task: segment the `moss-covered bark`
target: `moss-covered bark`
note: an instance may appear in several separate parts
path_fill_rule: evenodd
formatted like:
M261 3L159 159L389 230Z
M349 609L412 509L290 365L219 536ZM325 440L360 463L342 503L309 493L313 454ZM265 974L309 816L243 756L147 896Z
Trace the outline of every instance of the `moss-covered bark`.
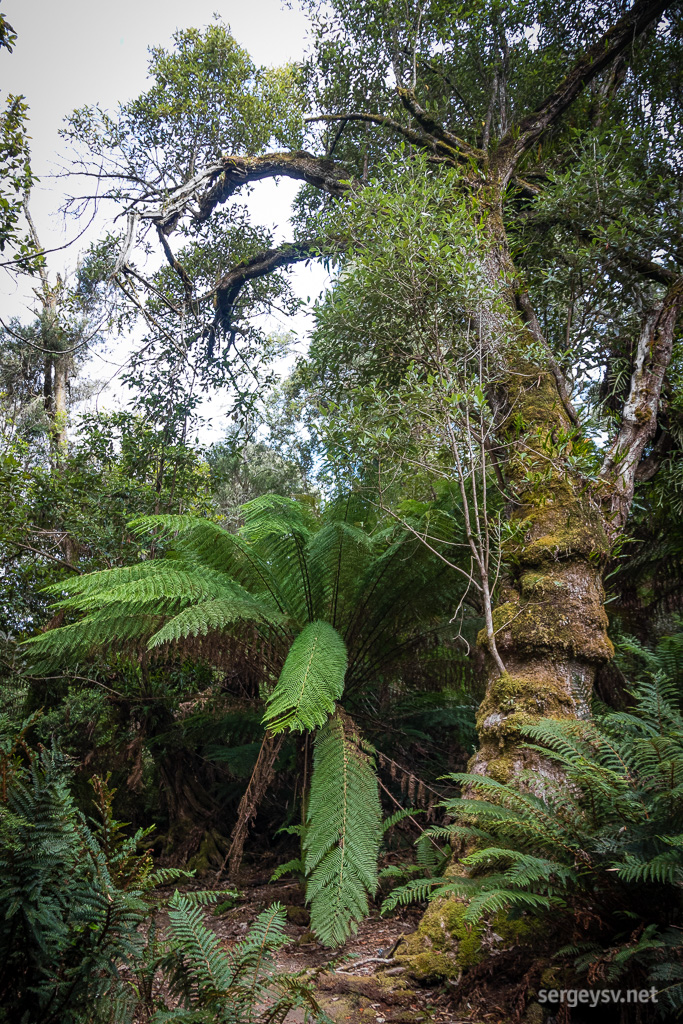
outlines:
M493 613L495 644L506 670L502 676L492 658L486 694L477 718L480 746L469 770L506 781L528 767L542 775L552 771L548 761L522 748L519 729L544 717L586 717L589 713L591 691L597 666L612 656L613 650L607 632L602 573L610 549L600 498L593 495L569 458L579 442L563 388L536 326L519 314L515 291L516 274L508 252L499 200L493 202L489 219L491 238L487 275L499 298L482 317L488 346L500 354L506 369L494 395L500 438L507 446L506 476L510 495L510 534L503 553L507 571ZM478 641L485 647L490 643L483 631Z
M505 573L492 614L495 645L506 670L501 674L497 660L490 657L486 694L476 718L480 745L468 769L506 783L526 769L533 773L529 785L543 792L544 779L555 774L551 760L525 748L520 729L545 717L587 718L596 668L614 654L607 632L602 575L610 547L600 492L592 493L570 458L580 441L566 396L538 331L518 311L515 292L516 274L510 260L498 204L489 217L491 236L488 277L499 298L482 315L483 334L489 350L497 354L506 367L489 395L496 414L499 440L506 446L505 477L510 500L510 533L503 550ZM466 927L463 918L466 905L453 897L432 902L415 934L407 939L397 954L411 976L424 983L457 977L506 945L524 943L522 936L504 933L506 923L492 920L478 930ZM490 637L482 629L479 645L490 649Z

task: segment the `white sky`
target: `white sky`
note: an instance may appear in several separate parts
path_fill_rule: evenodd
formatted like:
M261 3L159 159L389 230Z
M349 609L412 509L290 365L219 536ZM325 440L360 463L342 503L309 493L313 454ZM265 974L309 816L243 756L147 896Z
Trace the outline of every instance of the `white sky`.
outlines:
M48 176L58 168L58 158L65 151L58 134L63 117L76 107L95 103L110 109L140 93L146 86L148 47L154 45L168 46L176 28L204 27L216 13L231 26L233 34L259 64L278 64L301 58L306 44L307 21L299 10L285 8L279 0L189 0L37 0L4 0L1 9L19 36L13 54L0 53L0 103L9 92L24 95L30 107L33 169L41 181L32 194L32 211L43 244L47 249L61 244L79 231L74 221L64 222L58 211L62 196L62 182ZM257 221L277 224L279 238L288 237L287 220L296 182L259 183L249 203ZM0 277L0 302L4 317L30 315L30 284L18 283L7 272ZM317 294L325 279L320 268L296 269L296 288L303 296ZM74 264L78 246L48 257L52 275ZM100 378L109 377L112 370L103 366L90 371ZM294 326L301 334L306 324L300 317ZM116 394L108 395L103 404L116 402Z

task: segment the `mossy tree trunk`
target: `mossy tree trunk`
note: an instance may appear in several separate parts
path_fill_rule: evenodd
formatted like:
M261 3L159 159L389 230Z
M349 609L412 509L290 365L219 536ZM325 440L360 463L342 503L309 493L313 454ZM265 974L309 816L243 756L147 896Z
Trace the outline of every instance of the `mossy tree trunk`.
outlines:
M670 361L676 324L683 307L683 279L667 280L668 292L643 315L629 392L619 427L610 444L597 480L583 478L571 456L582 443L581 430L562 375L545 343L527 295L520 290L502 224L501 188L495 180L487 185L494 198L490 211L489 283L497 287L500 303L482 313L482 335L487 347L504 353L507 371L490 396L496 414L499 437L509 454L504 469L510 501L511 534L504 551L507 574L500 586L492 617L498 658L489 657L486 695L476 715L480 747L469 763L469 771L503 782L518 778L522 770L534 772L538 792L543 792L545 778L556 775L551 760L525 747L520 729L545 717L588 718L596 669L613 655L604 603L603 573L611 550L623 532L637 480L647 462L643 453L654 435L664 374ZM482 932L464 926L465 901L453 897L434 900L427 909L418 928L401 946L396 955L412 977L424 984L457 978L490 955ZM496 937L496 955L520 942L520 935L498 916L487 930ZM455 860L447 870L457 875L464 868ZM490 640L483 629L478 642L486 649Z
M607 632L602 575L611 544L604 509L604 488L591 489L569 459L581 437L565 383L542 336L526 295L520 296L515 270L510 257L502 219L502 187L492 168L493 181L487 186L493 198L489 211L490 247L487 256L487 276L498 303L481 314L484 345L499 353L505 364L503 382L492 396L501 444L508 446L505 470L509 496L512 532L504 553L508 571L500 588L493 619L498 660L491 658L486 696L476 717L481 745L469 768L504 782L530 767L543 774L551 770L547 762L522 747L519 728L545 717L587 717L596 667L614 654ZM489 642L483 631L479 641L485 648Z

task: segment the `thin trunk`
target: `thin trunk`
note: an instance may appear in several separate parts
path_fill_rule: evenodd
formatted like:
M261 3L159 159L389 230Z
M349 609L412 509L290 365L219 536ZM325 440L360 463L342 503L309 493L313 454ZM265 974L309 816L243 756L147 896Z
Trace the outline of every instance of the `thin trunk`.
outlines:
M274 776L276 760L283 742L284 734L274 735L270 732L266 732L247 788L239 804L237 820L232 833L230 848L221 867L216 875L215 884L219 882L225 868L229 861L229 878L234 881L238 875L243 855L244 846L250 826L256 815L259 806Z
M53 446L56 454L61 455L65 453L68 444L67 429L68 374L68 354L56 352L53 358L54 374L53 397L51 412Z

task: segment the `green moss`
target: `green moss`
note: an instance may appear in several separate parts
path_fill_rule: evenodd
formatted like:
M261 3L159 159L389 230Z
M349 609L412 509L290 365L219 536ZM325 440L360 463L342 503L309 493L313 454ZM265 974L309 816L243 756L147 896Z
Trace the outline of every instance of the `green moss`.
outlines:
M289 904L285 906L287 920L291 923L295 925L307 927L310 923L310 913L308 909L298 905Z
M413 950L406 943L406 951L397 958L406 967L412 977L420 984L428 985L437 983L456 977L459 973L453 959L444 954L431 950L425 950L421 952Z
M566 565L552 573L541 574L525 572L520 579L520 588L526 588L526 600L508 601L493 610L493 622L499 652L510 650L518 654L547 654L552 657L565 656L595 662L609 660L613 654L613 648L606 631L608 622L604 607L604 594L597 570L584 563ZM480 644L487 645L486 637L482 630L478 639ZM538 587L539 593L529 593L530 587Z
M491 943L495 942L496 949L530 945L542 938L545 926L531 917L510 918L504 914L497 914L491 917L486 926L482 924L473 926L464 920L469 903L454 896L433 901L429 906L416 932L406 938L396 954L398 960L405 966L412 977L422 984L431 984L456 977L479 964L490 952Z
M186 866L188 870L195 870L198 876L205 875L220 868L224 860L224 856L227 849L226 840L215 830L205 832L198 851L188 862Z
M512 754L508 753L497 757L491 758L487 763L487 775L495 781L502 783L509 782L514 774L517 760Z
M406 938L397 952L397 958L408 970L411 975L422 984L429 984L458 976L461 972L478 964L484 956L481 945L483 930L482 926L470 926L464 919L468 904L455 897L433 900L428 907L416 932Z
M528 677L505 674L493 681L477 713L477 727L482 738L489 735L497 740L499 747L504 747L507 741L518 738L522 727L536 722L542 717L568 717L574 713L574 703L571 695L566 692L562 680L553 674L552 670L540 679L538 673Z
M520 945L527 945L535 943L547 933L547 924L540 919L528 916L510 917L506 914L498 913L491 920L491 926L496 933L501 936L505 948Z

